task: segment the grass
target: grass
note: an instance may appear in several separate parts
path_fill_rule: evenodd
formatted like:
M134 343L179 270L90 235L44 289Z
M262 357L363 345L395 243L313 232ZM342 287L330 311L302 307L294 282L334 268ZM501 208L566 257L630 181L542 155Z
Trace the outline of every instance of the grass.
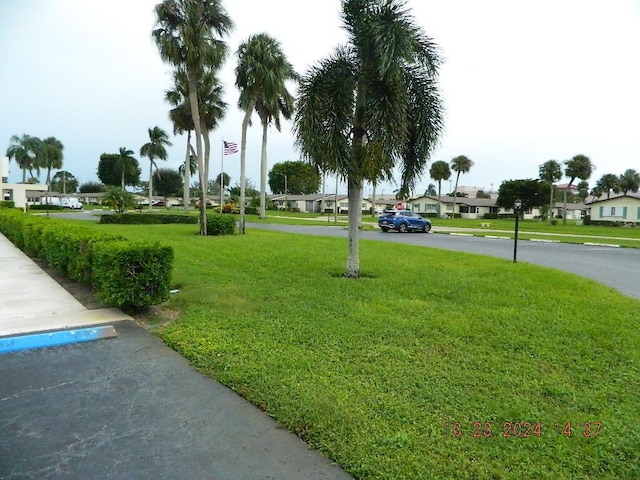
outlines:
M155 226L91 225L135 239L153 239L173 246L176 252L174 283L180 290L164 308L180 312L177 320L156 333L200 370L246 397L359 479L514 478L605 479L640 478L640 405L639 302L593 282L554 270L503 260L413 246L361 241L361 258L366 278L354 281L342 277L347 247L345 240L251 230L244 236L200 238L189 225ZM517 427L510 437L503 436L505 422L541 424L540 436ZM572 425L571 437L562 433L568 421ZM474 421L479 423L479 437L474 436ZM483 436L489 423L492 436ZM591 437L582 436L591 425ZM596 421L602 425L596 438Z

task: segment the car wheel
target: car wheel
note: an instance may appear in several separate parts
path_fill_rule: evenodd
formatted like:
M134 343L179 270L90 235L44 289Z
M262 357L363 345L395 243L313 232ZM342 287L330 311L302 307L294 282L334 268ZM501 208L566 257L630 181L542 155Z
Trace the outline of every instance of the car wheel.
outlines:
M381 227L381 230L386 233L387 232L389 231L389 228L387 227Z
M407 225L403 223L398 228L399 232L404 233L408 232L407 231Z
M423 227L422 231L425 233L429 233L431 228L431 225L427 224L426 223Z

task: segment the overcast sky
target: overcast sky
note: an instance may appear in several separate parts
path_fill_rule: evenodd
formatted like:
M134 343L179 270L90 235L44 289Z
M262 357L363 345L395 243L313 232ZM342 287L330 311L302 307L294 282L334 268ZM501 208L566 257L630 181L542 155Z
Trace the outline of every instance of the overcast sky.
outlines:
M640 60L640 0L409 0L416 21L438 44L445 59L439 79L446 110L445 132L432 160L449 160L463 153L475 162L470 173L462 176L459 184L497 189L503 180L538 177L538 166L549 159L564 161L579 153L588 155L597 168L589 184L605 173L619 174L630 167L640 170ZM97 180L96 169L100 154L126 147L137 153L148 138L147 129L156 125L172 133L163 94L171 85L170 67L162 63L150 36L154 23L153 7L158 0L0 0L0 154L7 149L11 135L55 136L64 143L64 167L82 182ZM237 92L234 85L235 52L239 44L253 33L266 32L278 39L294 67L302 73L346 39L339 22L340 1L248 0L227 0L223 3L237 27L228 40L231 54L221 74L229 109L221 128L212 133L211 178L220 172L222 138L240 143L242 113L237 108ZM300 159L292 141L291 124L285 122L280 133L273 129L269 133L268 164ZM259 177L261 127L255 115L247 146L247 177L257 184ZM167 167L176 168L183 161L186 136L173 137ZM239 154L224 157L224 169L236 183L240 175ZM418 183L415 193L422 193L431 181L427 172ZM10 181L19 181L22 175L12 160ZM391 193L397 186L388 183L377 190ZM149 161L139 158L146 181Z

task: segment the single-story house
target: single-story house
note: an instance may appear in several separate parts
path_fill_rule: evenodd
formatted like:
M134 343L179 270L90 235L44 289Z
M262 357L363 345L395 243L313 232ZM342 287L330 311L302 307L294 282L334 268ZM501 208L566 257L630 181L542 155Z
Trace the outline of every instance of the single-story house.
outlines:
M0 200L9 201L13 201L16 208L25 209L30 204L39 203L41 196L45 195L48 189L47 185L39 184L21 184L3 183L0 177Z
M621 194L606 198L594 199L590 204L590 213L592 221L602 221L620 223L630 223L640 225L640 194L635 193L625 195Z

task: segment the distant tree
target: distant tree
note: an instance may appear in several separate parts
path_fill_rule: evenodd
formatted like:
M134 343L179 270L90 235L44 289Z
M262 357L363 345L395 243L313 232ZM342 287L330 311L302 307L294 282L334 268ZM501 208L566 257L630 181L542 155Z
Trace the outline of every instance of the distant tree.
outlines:
M553 204L554 200L553 193L553 185L562 178L563 174L561 164L555 160L549 160L539 166L539 178L550 186L549 215L550 220L553 216Z
M468 196L468 194L464 192L451 192L446 194L447 197L463 198L467 198Z
M490 199L491 197L491 195L483 190L478 190L476 193L476 198L483 199Z
M448 180L451 176L451 170L449 164L444 161L440 160L433 163L430 169L430 174L431 178L438 182L438 217L441 218L441 184L443 180Z
M548 204L551 188L549 184L537 179L527 179L523 180L511 180L505 181L500 185L496 205L503 208L514 208L515 199L519 199L522 203L521 211L523 212L535 207L542 207Z
M189 155L188 169L189 177L196 175L198 166L197 165L196 157L192 155ZM185 176L185 181L188 185L189 181L186 175L187 175L186 168L187 162L185 161L178 167L178 171L181 175Z
M599 197L605 193L607 194L607 199L609 199L612 191L615 193L619 193L620 191L619 177L617 175L608 173L603 175L597 180L595 185L591 192L592 195Z
M63 170L56 172L51 181L51 191L53 191L64 194L69 193L75 193L78 189L79 182L78 181L73 174Z
M41 149L41 140L35 137L24 134L21 136L13 135L10 140L11 143L6 152L6 156L10 159L14 159L18 166L23 171L22 179L22 183L26 183L26 172L29 171L33 177L32 171L35 169L39 172L36 158Z
M269 187L273 193L285 193L285 174L286 176L286 189L289 194L313 194L318 192L320 188L321 177L319 172L314 166L302 161L288 161L275 164L269 173L268 178Z
M436 188L435 184L429 184L426 190L424 195L427 196L436 196L437 194Z
M251 116L254 110L258 113L263 128L262 137L260 187L260 200L259 218L265 218L266 200L267 166L267 136L268 128L272 123L280 132L280 115L287 119L292 117L294 110L294 96L286 89L286 82L290 80L297 80L298 76L292 65L287 59L279 42L268 34L262 33L251 36L239 45L237 54L238 62L236 69L236 85L240 91L240 95L238 105L245 113L242 125L241 152L241 182L243 182L246 151L246 132L249 125ZM241 232L244 232L244 190L241 194L240 208L241 218Z
M97 182L90 181L84 183L80 185L79 190L80 193L96 193L105 192L106 188L104 184Z
M451 160L451 169L456 172L456 178L454 192L453 213L455 217L455 211L457 192L458 185L459 179L461 174L469 172L474 163L470 159L463 155L461 155L456 157Z
M565 161L565 174L570 180L567 187L564 191L564 201L563 220L563 224L566 225L567 197L567 190L569 190L576 178L585 181L590 177L593 171L594 167L589 158L581 153L568 160Z
M624 195L627 195L629 191L636 193L640 188L640 174L634 169L627 169L619 178L619 186Z
M589 183L585 181L580 181L577 186L578 192L576 196L576 197L580 202L584 202L584 201L587 197L589 194Z
M133 194L115 186L107 186L106 193L102 200L104 205L113 209L117 213L123 213L128 209L134 208L135 203Z
M132 157L133 151L124 149L125 153L129 151L129 160L125 160L125 169L121 168L122 159L119 154L111 154L105 153L100 156L97 172L97 176L104 185L118 186L127 185L137 185L140 181L141 170L138 161Z
M260 193L257 189L255 185L249 178L245 178L245 196L248 198L253 198L252 203L256 204L258 207L260 203ZM241 186L239 182L235 182L235 183L229 190L229 194L233 203L240 203L241 190Z
M140 155L148 158L150 163L148 186L149 211L152 209L153 179L154 167L157 171L156 159L166 161L167 155L166 147L172 145L168 138L167 133L161 128L157 126L148 129L149 141L142 146L140 150Z
M158 169L156 173L156 190L158 194L164 197L175 196L179 196L182 194L183 182L183 177L176 170L168 169Z
M229 190L231 186L230 184L231 178L226 172L222 172L217 175L215 180L211 186L211 191L213 195L220 195L221 180L224 187L225 191Z
M62 168L63 162L63 143L54 137L49 137L42 140L40 151L37 159L39 166L47 171L46 184L50 186L51 174L51 170L55 169L57 170Z

